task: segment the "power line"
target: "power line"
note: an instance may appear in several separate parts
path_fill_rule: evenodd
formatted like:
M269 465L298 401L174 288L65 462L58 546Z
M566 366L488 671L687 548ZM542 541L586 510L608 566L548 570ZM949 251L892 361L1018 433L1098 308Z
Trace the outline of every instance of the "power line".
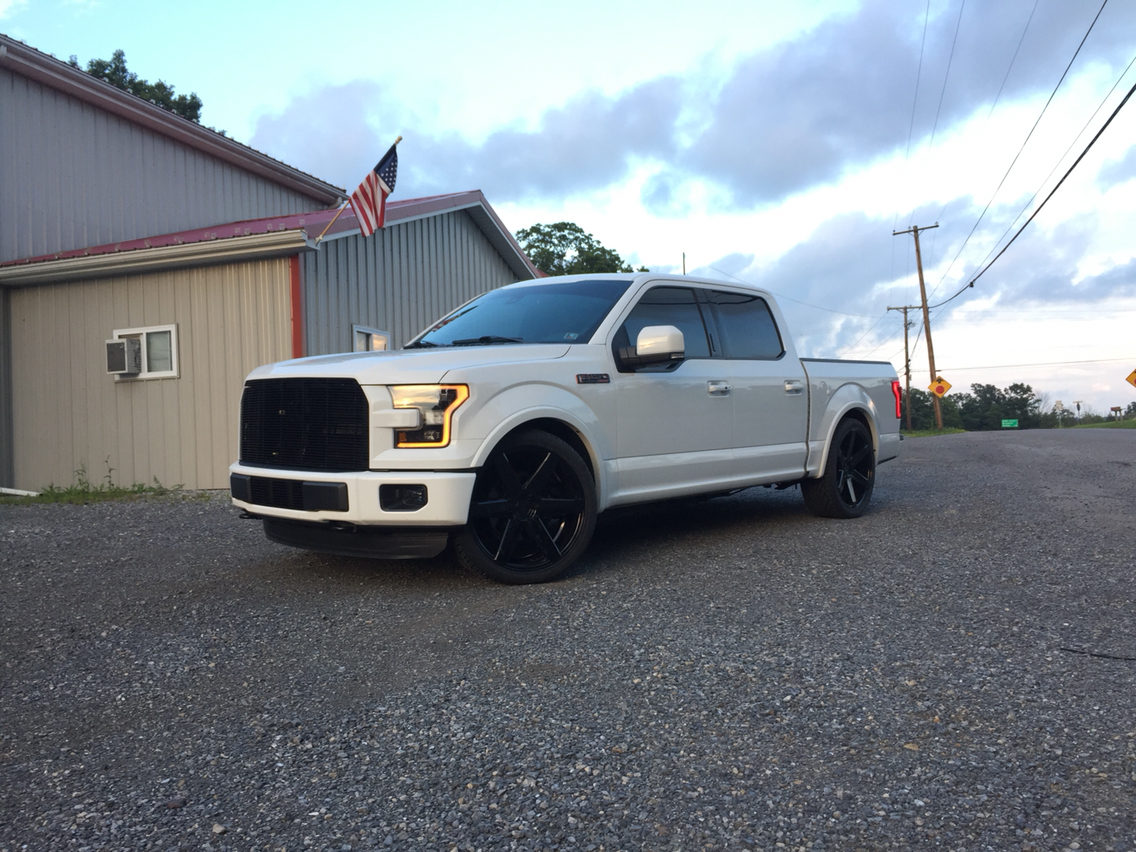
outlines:
M815 309L841 315L869 319L873 318L872 315L856 314L819 306L789 297L772 290L767 290L781 300L788 301ZM759 286L737 276L711 265L707 267L748 286L755 287Z
M1019 368L1032 367L1069 366L1087 364L1099 364L1125 362L1131 359L1125 358L1116 358L1114 359L1100 359L1054 362L1031 363L961 367L950 366L949 371L953 373L964 371Z
M1135 83L1107 120L1080 155L1029 218L995 257L971 280L967 287L971 287L1002 255L1041 211L1072 172L1082 160L1132 96L1136 91Z
M1034 0L1034 5L1027 20L1007 69L994 100L987 114L986 120L983 127L983 133L989 124L990 119L999 101L1014 66L1021 47L1028 31L1040 0ZM942 221L947 208L950 202L947 202L936 219ZM951 267L958 260L958 254L951 263ZM950 267L945 271L944 277L949 273ZM973 228L971 233L973 235ZM965 240L963 246L965 247ZM961 248L959 253L961 255Z
M958 258L984 218L1027 145L1040 122L1046 113L1084 44L1109 0L1103 0L1102 4L1050 95L1041 111L1019 149L968 235L955 258L939 283L932 289L932 293L942 284L945 277Z

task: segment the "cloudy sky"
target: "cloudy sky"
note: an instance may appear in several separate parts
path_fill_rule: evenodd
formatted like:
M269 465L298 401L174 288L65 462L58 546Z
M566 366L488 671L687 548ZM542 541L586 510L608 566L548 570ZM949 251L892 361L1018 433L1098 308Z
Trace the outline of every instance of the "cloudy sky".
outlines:
M756 284L778 293L803 355L890 360L904 370L903 318L887 307L919 304L913 238L892 232L937 224L920 236L930 303L944 302L976 277L1062 178L1136 83L1136 3L1060 0L846 0L646 2L309 2L156 4L139 0L0 0L0 31L61 58L106 58L121 47L132 71L202 97L204 124L350 191L398 135L402 135L397 198L479 188L513 231L539 222L574 221L638 266L691 273ZM1136 389L1123 380L1136 366L1136 102L1121 111L1021 236L964 294L931 313L937 371L962 391L974 383L1029 383L1051 404L1080 401L1100 414L1136 399ZM921 316L911 313L913 387L930 381Z

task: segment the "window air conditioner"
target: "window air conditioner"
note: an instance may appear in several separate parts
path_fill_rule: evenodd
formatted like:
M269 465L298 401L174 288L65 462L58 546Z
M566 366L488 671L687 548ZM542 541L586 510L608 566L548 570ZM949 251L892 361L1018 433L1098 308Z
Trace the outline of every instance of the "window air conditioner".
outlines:
M107 374L130 375L141 373L142 368L141 341L136 338L120 338L106 341L106 352Z

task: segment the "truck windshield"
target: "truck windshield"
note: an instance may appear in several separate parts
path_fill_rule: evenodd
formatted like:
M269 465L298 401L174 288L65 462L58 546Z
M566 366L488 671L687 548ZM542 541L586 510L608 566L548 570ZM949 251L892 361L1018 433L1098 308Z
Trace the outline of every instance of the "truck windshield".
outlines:
M418 348L442 346L496 345L519 343L586 343L631 282L626 280L588 279L550 284L536 282L511 285L487 293L447 315L405 348Z

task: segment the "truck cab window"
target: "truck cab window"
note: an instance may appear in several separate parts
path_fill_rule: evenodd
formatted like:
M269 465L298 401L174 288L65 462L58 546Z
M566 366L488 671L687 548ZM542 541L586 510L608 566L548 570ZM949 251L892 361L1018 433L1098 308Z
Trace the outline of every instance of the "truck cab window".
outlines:
M704 321L693 290L679 287L657 287L649 290L638 302L615 336L613 344L617 359L620 348L634 345L640 331L647 326L670 325L675 326L683 333L686 359L710 357L710 347Z
M758 296L724 291L711 291L707 293L721 340L722 356L728 359L775 360L781 357L785 350L773 317L765 300Z

